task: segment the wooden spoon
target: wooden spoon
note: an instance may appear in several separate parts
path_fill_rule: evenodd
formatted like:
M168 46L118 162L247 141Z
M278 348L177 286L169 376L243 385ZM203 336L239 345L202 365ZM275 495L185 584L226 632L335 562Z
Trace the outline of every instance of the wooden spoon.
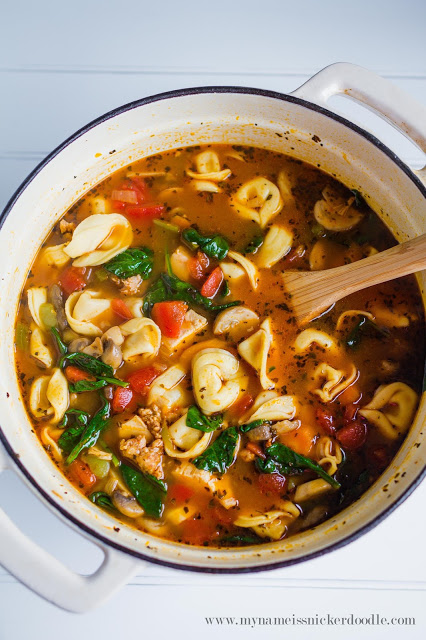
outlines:
M369 257L347 265L326 270L307 272L287 271L283 273L284 283L287 292L297 320L301 325L317 317L337 301L359 290L426 269L426 233L416 238Z

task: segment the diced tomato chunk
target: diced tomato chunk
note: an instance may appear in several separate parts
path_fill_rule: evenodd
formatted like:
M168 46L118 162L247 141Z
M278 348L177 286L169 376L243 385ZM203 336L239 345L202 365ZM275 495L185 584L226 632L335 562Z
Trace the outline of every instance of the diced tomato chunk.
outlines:
M131 187L137 191L139 196L138 204L143 203L149 201L150 197L150 191L148 186L144 179L138 176L134 176L129 180Z
M336 432L336 428L334 424L334 416L330 412L319 406L316 410L316 419L324 431L329 435L334 435Z
M182 526L184 540L192 544L201 546L203 543L208 542L219 535L219 531L217 531L212 522L211 524L202 519L189 519L184 522Z
M346 404L344 412L343 421L344 425L350 424L355 419L358 411L358 407L353 403L351 403L347 405Z
M159 327L163 335L173 338L177 338L180 334L188 306L185 302L179 301L166 301L154 304L151 313L152 318Z
M135 371L127 376L127 380L129 383L131 388L134 392L142 394L146 394L151 383L162 373L161 370L151 366L148 366Z
M270 493L277 494L281 494L285 492L287 484L287 479L283 476L277 473L267 474L260 474L258 477L258 483L260 492L265 494Z
M242 416L250 409L254 402L254 399L252 395L248 393L242 396L231 406L230 410L234 416L238 417Z
M191 277L196 280L201 280L204 278L210 262L208 256L202 252L198 251L196 256L192 257L188 262L188 267Z
M133 318L133 315L131 311L124 301L120 299L113 299L111 302L111 307L114 313L115 313L120 317L127 320Z
M165 208L163 205L157 204L146 204L148 205L137 206L133 206L127 207L126 212L129 215L137 219L151 219L160 217L163 215Z
M65 367L64 372L67 380L73 384L80 381L87 380L91 381L95 380L95 377L89 373L86 372L75 366L70 365Z
M343 427L337 432L336 437L338 441L342 446L345 449L349 451L353 451L362 447L366 440L368 431L367 426L364 422L358 419Z
M233 523L235 518L235 512L228 510L221 505L215 505L209 512L214 522L218 522L224 525L229 525Z
M213 298L218 292L223 282L224 277L222 271L220 267L216 267L209 275L203 285L201 289L201 295L208 298Z
M81 268L70 266L62 273L60 277L59 282L62 288L67 295L81 290L85 288L87 283L85 277L86 271L85 267Z
M173 484L168 491L168 498L175 501L175 502L180 503L184 502L188 500L193 496L195 492L193 489L182 484Z
M136 409L136 403L132 389L129 387L120 387L116 386L114 390L112 402L112 408L114 413L121 413L128 410Z
M90 489L97 481L96 475L92 472L87 464L80 459L76 459L69 465L68 469L68 473L71 479L75 482L82 488L86 490Z
M115 200L111 202L112 211L124 210L126 207L126 203Z

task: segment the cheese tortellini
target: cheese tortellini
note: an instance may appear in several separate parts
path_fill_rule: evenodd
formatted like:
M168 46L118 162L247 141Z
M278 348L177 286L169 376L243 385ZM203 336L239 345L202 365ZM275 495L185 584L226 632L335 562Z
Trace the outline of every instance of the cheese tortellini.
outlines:
M279 509L269 511L263 514L256 515L252 514L246 515L243 514L238 516L234 523L237 526L252 529L255 533L261 537L266 537L275 540L279 540L283 535L288 525L301 515L299 509L293 502L287 500L280 502Z
M47 302L47 287L32 287L28 289L27 294L28 306L32 317L37 326L43 329L44 327L43 323L40 316L40 307Z
M237 358L229 352L223 349L207 348L198 352L192 360L192 376L194 395L201 410L207 415L223 411L232 405L240 395L241 374L239 370L240 366Z
M322 192L323 198L315 203L314 210L314 215L318 223L328 230L337 232L346 231L357 225L363 219L363 214L353 206L356 198L352 197L347 201L333 192L328 186Z
M327 473L332 476L336 473L338 467L341 463L343 459L342 451L337 441L327 436L321 436L316 444L316 453L318 460L318 464L325 468Z
M221 169L220 161L217 153L211 150L207 150L197 155L194 160L196 168L196 172L189 169L186 170L187 175L195 180L206 181L217 183L226 180L231 174L231 170L227 168Z
M272 421L291 420L295 417L296 411L295 397L287 395L278 396L275 391L271 397L264 392L257 397L263 400L259 406L257 402L252 406L256 409L250 414L250 421L264 420L265 421Z
M269 318L262 322L258 331L242 342L238 346L238 353L257 371L261 385L265 389L270 389L274 388L275 384L267 375L267 365L268 353L271 346L273 337L271 327L271 322Z
M270 227L262 245L256 256L257 265L261 268L269 268L275 264L285 256L291 249L293 238L293 233L281 225L277 225L275 224Z
M314 344L323 349L328 350L337 348L337 345L333 338L328 334L322 331L315 329L306 329L297 336L294 345L296 352L305 351Z
M52 367L53 363L53 354L43 331L34 323L31 325L30 346L30 353L39 366L46 369Z
M213 330L214 334L219 335L223 335L225 334L235 341L237 341L241 338L249 333L259 325L259 318L257 314L249 308L241 305L238 305L225 310L218 314L214 323Z
M78 334L89 336L97 337L102 335L104 331L94 321L105 312L110 309L111 300L102 298L100 292L93 290L85 289L84 291L72 293L68 298L65 305L65 312L68 323L73 330Z
M280 191L276 185L266 178L262 177L256 177L243 184L231 198L230 204L240 216L258 223L263 228L280 212L283 206L283 201L281 197Z
M132 227L128 220L122 214L113 213L109 214L94 214L84 219L74 230L72 240L63 250L69 257L74 259L73 264L78 267L97 266L105 263L128 248L132 244L133 234Z
M53 267L64 267L71 259L69 255L64 251L68 243L65 243L44 248L42 252L42 257L48 266Z
M164 443L165 451L170 457L180 459L187 459L194 458L202 453L208 446L212 436L212 433L204 433L196 429L186 426L187 411L179 419L170 426L163 425L162 435Z
M252 261L236 251L230 250L226 256L238 263L245 272L253 289L257 289L259 282L259 274L257 268ZM228 265L231 263L221 263L221 268L223 268L223 265Z
M40 420L44 419L48 419L50 423L57 424L63 417L69 405L69 395L67 379L59 368L55 368L51 375L41 376L35 379L31 386L29 399L30 411L35 418Z
M147 359L153 357L158 353L161 343L161 331L154 321L148 318L134 318L129 320L120 326L121 333L125 337L122 347L123 360L130 361L137 356L143 356Z
M311 392L318 395L322 402L327 403L332 402L341 393L354 383L358 376L358 371L355 366L351 363L349 372L339 370L326 363L322 363L314 370L313 378L315 383L320 383L324 381L321 387L315 389Z
M382 435L390 440L396 440L408 430L412 422L417 404L418 397L414 390L403 382L395 382L390 384L380 386L377 390L372 400L358 412L364 417L381 432Z

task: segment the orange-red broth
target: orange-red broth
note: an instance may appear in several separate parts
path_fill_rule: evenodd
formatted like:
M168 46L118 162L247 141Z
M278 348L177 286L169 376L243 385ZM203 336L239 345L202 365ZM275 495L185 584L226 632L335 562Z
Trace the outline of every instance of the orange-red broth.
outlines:
M269 375L279 391L297 397L300 428L281 438L281 442L306 456L313 456L315 443L321 435L327 435L316 415L316 409L325 406L308 390L313 367L321 360L321 350L315 349L303 358L296 356L292 345L299 331L290 311L280 277L283 268L309 268L309 252L318 238L313 208L325 186L329 185L347 196L352 195L335 180L318 169L280 154L254 148L217 145L212 148L218 153L221 163L232 170L232 174L222 185L222 193L197 193L191 186L185 170L204 147L185 148L143 159L113 174L76 203L65 215L68 221L80 222L92 213L92 197L101 195L111 203L111 194L128 175L150 172L165 172L162 176L145 178L154 201L165 205L164 219L169 220L175 207L181 207L188 221L204 234L219 233L228 239L231 247L240 251L260 230L256 223L240 218L229 205L229 196L244 182L258 175L264 176L276 183L278 172L284 168L293 183L294 205L286 205L274 220L291 228L294 234L293 249L301 244L305 249L302 256L292 262L293 252L270 269L261 269L259 288L255 291L249 287L246 279L232 287L231 299L240 299L263 318L271 317L274 339L268 360ZM357 382L325 408L334 418L337 428L342 427L345 408L369 402L378 385L398 379L408 383L416 390L420 389L422 363L424 359L422 304L415 278L410 277L367 289L342 301L311 325L330 333L340 341L343 335L335 332L336 320L344 309L369 309L376 304L404 310L412 319L408 328L392 328L385 340L366 336L357 349L328 359L337 369L352 360L360 372ZM155 529L156 535L184 543L208 546L226 544L227 537L250 532L232 525L239 513L262 513L279 508L281 500L291 496L295 485L290 482L278 493L266 492L253 462L244 462L239 455L227 473L232 491L239 505L227 511L206 488L174 478L173 470L179 462L165 456L164 472L168 490L161 527ZM361 450L345 452L345 459L337 476L342 485L342 489L300 505L301 515L287 529L284 535L291 535L329 517L349 504L376 480L401 443L385 441L372 427ZM363 221L353 230L342 233L327 233L326 267L330 267L365 257L370 245L381 251L395 243L394 239L379 218L365 205ZM164 268L164 253L166 245L171 253L179 244L178 236L159 228L151 220L140 222L131 218L134 232L134 246L150 246L155 252L154 273L141 289L142 293ZM18 314L18 322L30 324L30 316L25 296L27 287L51 285L61 279L61 270L45 266L37 256L25 285ZM30 384L41 372L28 353L18 348L16 352L16 364L24 399L27 403ZM117 425L130 415L126 412L112 417L102 437L119 458ZM93 267L87 283L107 297L120 297L119 288L109 280L99 282ZM77 395L71 405L94 413L100 401L95 391ZM179 526L167 521L168 510L185 504L193 516ZM131 364L125 362L116 374L123 379L143 364L137 360ZM43 245L48 246L64 242L57 223ZM164 368L180 360L180 355L168 357L160 354L153 363ZM255 374L251 372L247 391L254 397L262 390ZM147 528L142 519L136 521L117 514L120 519L143 530ZM397 373L390 373L379 364L384 360L396 363ZM122 321L111 312L105 315L105 327ZM208 328L195 342L214 339L210 322ZM106 480L100 480L89 491L103 490ZM31 418L35 430L39 433L43 425ZM56 462L66 476L67 465ZM308 472L303 475L304 480L317 477ZM378 448L382 452L378 460L374 453ZM242 449L248 436L242 436ZM233 417L231 409L225 417Z

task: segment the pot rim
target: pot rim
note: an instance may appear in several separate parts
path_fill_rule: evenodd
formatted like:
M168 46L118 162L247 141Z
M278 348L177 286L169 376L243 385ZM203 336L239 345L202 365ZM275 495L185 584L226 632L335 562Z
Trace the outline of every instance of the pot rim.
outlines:
M226 94L231 93L262 96L296 104L327 117L352 130L363 137L391 159L408 177L426 199L426 187L407 165L390 149L375 136L349 120L319 105L291 95L269 90L235 86L205 86L164 92L130 102L107 112L76 131L47 155L27 176L13 194L0 215L0 230L16 202L35 177L64 149L87 132L99 125L123 113L142 106L164 100L208 93ZM268 564L244 568L209 568L186 564L180 564L148 556L124 545L110 540L71 514L53 500L21 462L13 450L0 424L0 440L6 452L35 491L57 512L76 527L105 545L144 561L171 568L189 571L216 574L232 574L249 573L276 569L297 564L326 554L343 547L362 536L380 523L401 504L406 500L426 476L426 463L413 481L398 498L362 527L346 537L321 549L298 558L283 560Z

